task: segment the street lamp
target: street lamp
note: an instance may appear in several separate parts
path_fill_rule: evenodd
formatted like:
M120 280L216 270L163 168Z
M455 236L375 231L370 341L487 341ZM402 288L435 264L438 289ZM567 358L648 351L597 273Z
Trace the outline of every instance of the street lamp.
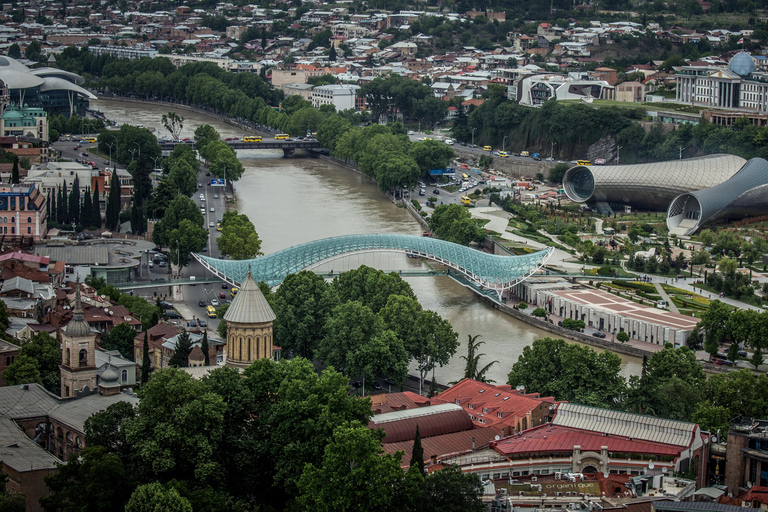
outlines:
M620 149L623 147L621 146L617 146L617 165L620 165Z
M163 157L161 156L159 157L151 157L154 163L154 167L153 170L157 169L157 160Z
M111 169L112 165L112 159L111 155L112 151L112 147L117 143L115 142L111 142L113 143L105 143L109 148L110 155L109 166Z
M472 146L474 146L474 137L475 131L477 128L478 127L473 127L472 130Z
M502 148L502 150L505 150L505 143L507 136L506 134L503 139Z
M139 159L141 155L140 154L140 145L139 143L134 141L134 144L138 147L138 151L139 157Z
M131 153L132 157L132 161L133 163L135 153L136 151L136 149L129 149L128 152Z
M682 152L684 148L682 147L684 146L680 146L679 149L679 158L681 161L682 157Z
M551 144L550 161L553 161L553 155L554 141L552 141Z

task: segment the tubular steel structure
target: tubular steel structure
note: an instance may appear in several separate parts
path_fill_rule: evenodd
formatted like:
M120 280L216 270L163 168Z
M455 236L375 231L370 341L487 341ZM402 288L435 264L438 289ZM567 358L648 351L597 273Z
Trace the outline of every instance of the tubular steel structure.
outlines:
M257 281L264 281L271 286L278 285L287 275L311 268L321 263L343 255L374 251L396 251L419 256L439 262L459 272L476 285L494 290L498 295L531 275L543 266L553 252L552 248L525 255L492 255L461 245L429 237L389 234L370 234L342 236L318 240L285 249L263 257L247 260L224 260L197 254L193 255L201 264L219 278L238 286L243 281L250 270Z
M667 211L667 224L671 234L690 235L706 223L721 220L735 220L753 216L765 215L768 204L768 162L761 158L752 158L732 177L726 181L713 187L679 195L671 203Z

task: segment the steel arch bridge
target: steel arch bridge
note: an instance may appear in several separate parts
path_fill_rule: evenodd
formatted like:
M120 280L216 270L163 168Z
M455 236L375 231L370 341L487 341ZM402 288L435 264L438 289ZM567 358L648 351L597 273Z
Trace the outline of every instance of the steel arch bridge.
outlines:
M219 278L235 285L241 284L250 269L256 281L264 281L271 286L279 285L287 275L315 267L324 262L344 255L376 251L394 251L422 257L439 262L459 272L476 285L494 290L499 294L536 272L546 262L553 252L552 248L525 255L493 255L454 243L428 237L391 234L368 234L335 237L318 240L295 246L258 258L247 260L228 260L213 258L199 254L193 255L203 266Z

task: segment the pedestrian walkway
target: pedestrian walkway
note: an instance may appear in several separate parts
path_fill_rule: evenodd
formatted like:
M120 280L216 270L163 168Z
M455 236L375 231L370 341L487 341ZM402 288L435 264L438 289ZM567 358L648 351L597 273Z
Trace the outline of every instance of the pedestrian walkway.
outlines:
M662 298L662 299L666 301L668 309L673 312L680 314L679 310L665 291L660 283L653 283L657 291Z

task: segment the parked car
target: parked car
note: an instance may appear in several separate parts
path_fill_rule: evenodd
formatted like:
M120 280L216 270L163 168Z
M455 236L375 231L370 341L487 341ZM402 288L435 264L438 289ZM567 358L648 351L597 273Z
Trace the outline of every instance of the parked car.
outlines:
M606 336L605 332L599 331L597 331L592 333L592 336L599 338L605 338Z
M165 315L166 315L167 318L174 319L181 319L182 317L182 315L175 311L167 311Z
M433 192L434 194L439 195L440 193L439 188L438 190L437 188L433 190Z
M165 301L161 301L160 304L161 307L165 309L173 309L173 304L169 302Z
M207 321L202 319L201 318L198 322L199 327L203 328L207 327Z
M375 390L381 390L382 388L381 384L380 384L377 382L375 380L373 386Z

